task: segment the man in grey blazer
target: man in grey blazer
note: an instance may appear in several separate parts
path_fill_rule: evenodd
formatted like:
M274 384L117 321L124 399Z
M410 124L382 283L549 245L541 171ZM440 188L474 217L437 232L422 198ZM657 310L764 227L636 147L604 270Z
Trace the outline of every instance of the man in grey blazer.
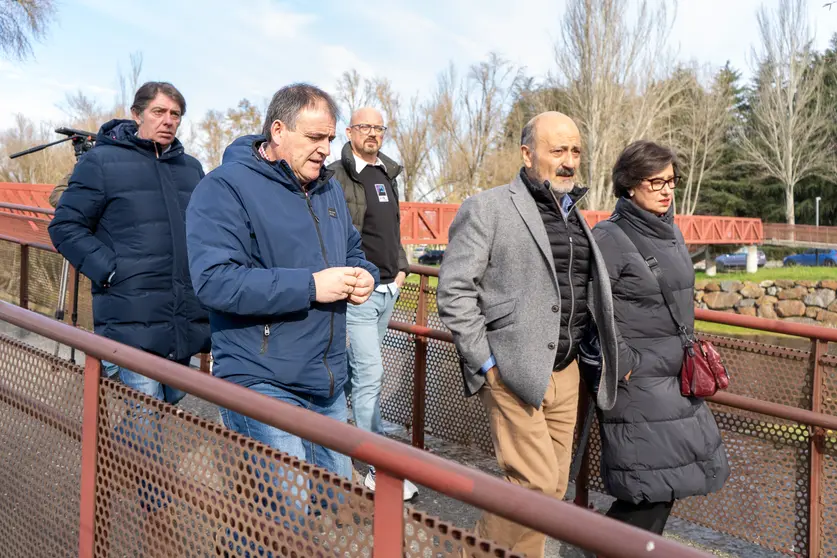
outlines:
M451 331L461 358L466 395L480 395L489 419L496 456L509 481L562 499L567 488L579 389L578 347L582 337L598 331L604 367L596 396L598 406L606 410L614 405L618 381L629 372L632 362L626 356L619 362L621 340L614 324L610 283L604 262L586 222L576 207L587 192L574 182L581 155L580 131L569 117L554 111L537 115L524 127L521 140L522 169L511 183L476 194L462 204L449 230L450 239L439 275L438 304L441 320ZM533 558L544 555L545 536L488 513L477 524L477 534Z

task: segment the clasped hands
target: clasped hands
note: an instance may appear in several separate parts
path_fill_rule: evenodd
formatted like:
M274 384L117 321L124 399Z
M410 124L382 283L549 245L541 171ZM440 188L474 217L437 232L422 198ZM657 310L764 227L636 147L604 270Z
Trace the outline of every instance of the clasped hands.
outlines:
M343 300L355 305L363 304L370 296L374 288L374 280L371 274L363 268L353 267L334 267L313 273L316 291L316 302L327 303Z

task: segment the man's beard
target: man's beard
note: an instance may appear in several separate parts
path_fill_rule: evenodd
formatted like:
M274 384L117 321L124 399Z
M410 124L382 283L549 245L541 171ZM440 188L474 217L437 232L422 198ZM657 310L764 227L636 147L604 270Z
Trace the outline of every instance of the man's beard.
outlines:
M575 182L555 181L550 181L550 188L556 193L565 194L571 192L575 186Z
M557 193L564 194L569 193L575 187L575 180L565 180L574 178L575 172L573 169L567 169L562 167L556 170L554 179L550 181L550 186L553 191Z
M368 155L375 155L379 152L379 147L376 142L374 146L364 141L361 147L361 152Z

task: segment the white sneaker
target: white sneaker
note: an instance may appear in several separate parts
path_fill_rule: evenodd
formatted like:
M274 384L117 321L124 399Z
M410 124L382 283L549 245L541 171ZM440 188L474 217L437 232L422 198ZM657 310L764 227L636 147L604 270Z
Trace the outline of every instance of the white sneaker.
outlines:
M418 495L418 490L415 484L404 478L403 485L403 501L409 501ZM371 491L374 492L376 487L375 472L374 467L370 467L368 472L364 480L364 486Z

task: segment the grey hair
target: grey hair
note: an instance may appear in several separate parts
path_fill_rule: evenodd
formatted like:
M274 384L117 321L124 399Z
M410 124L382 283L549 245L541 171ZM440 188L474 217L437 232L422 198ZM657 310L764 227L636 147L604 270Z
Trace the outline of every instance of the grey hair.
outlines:
M178 89L170 83L166 82L158 82L152 81L145 83L136 91L131 110L135 114L140 115L146 110L151 102L161 93L170 98L180 106L181 112L181 116L186 114L186 102L184 97Z
M339 119L340 113L338 105L328 93L312 85L304 83L295 83L279 89L274 95L267 109L263 126L263 134L268 140L270 137L272 124L278 120L284 123L291 130L295 130L296 120L300 113L307 108L315 107L320 103L324 103L335 122Z

